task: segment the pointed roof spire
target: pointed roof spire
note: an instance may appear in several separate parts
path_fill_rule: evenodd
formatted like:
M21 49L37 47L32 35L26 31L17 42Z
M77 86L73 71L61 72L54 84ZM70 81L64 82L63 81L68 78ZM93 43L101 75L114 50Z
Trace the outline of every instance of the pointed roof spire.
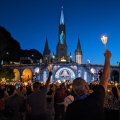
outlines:
M63 9L63 5L61 8L61 13L60 20L60 24L64 24L64 16Z
M82 51L81 48L79 36L78 35L78 40L77 49L78 51Z
M44 49L44 53L49 53L50 52L48 44L48 40L46 36L46 40Z

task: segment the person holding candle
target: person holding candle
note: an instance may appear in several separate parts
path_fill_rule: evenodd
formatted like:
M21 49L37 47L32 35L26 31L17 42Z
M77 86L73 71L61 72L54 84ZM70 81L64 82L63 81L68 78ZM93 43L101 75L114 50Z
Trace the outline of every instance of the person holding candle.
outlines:
M80 77L75 79L73 82L73 89L77 96L75 98L74 102L68 105L66 113L66 120L103 120L104 118L103 112L104 108L104 103L105 93L107 90L108 81L110 72L110 59L111 55L110 51L106 50L104 54L105 58L104 68L103 69L103 74L101 79L99 85L92 94L89 94L89 89L88 85L84 79L80 78Z

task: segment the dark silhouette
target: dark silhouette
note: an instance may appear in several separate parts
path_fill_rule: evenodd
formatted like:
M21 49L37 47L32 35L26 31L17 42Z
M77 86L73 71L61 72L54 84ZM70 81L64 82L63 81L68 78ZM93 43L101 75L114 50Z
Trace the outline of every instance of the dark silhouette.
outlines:
M66 116L66 120L103 120L104 118L103 114L104 106L105 92L107 89L108 82L110 71L110 60L111 54L107 49L104 54L105 58L105 63L104 65L102 77L100 81L99 85L91 95L89 92L89 87L85 80L81 78L80 77L75 79L73 82L73 89L77 96L75 98L74 102L73 102L67 107Z
M0 55L0 61L3 60L5 60L3 61L7 63L5 64L9 64L11 59L11 61L19 61L19 59L21 48L19 42L13 38L9 32L3 27L0 26L0 51L2 51Z

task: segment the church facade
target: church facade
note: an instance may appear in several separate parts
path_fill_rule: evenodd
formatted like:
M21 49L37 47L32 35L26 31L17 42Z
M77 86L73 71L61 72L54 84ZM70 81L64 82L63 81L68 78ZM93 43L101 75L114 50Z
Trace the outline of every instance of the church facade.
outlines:
M56 47L56 56L55 53L52 57L52 62L55 63L63 62L63 63L67 62L71 62L71 52L68 56L68 48L66 40L66 28L64 20L63 7L61 11L60 22L59 26L58 39L58 43ZM50 50L48 46L48 41L46 37L45 49L44 47L43 58L43 63L47 63L51 62ZM76 48L75 53L75 62L79 64L82 64L82 52L80 43L80 39L78 38L77 50Z
M78 37L78 43L76 43L77 49L76 47L75 54L75 62L73 63L71 59L71 54L72 53L68 54L68 48L66 38L66 28L64 18L63 7L61 10L60 22L59 27L58 38L58 42L56 48L56 54L53 54L53 55L51 58L50 51L48 43L48 39L46 37L45 49L44 47L43 58L43 63L52 63L52 73L53 71L52 81L55 82L57 80L63 81L68 80L72 80L76 78L77 77L81 77L87 81L85 82L90 82L91 78L92 80L92 75L88 68L83 67L82 62L82 52L80 43L80 39ZM47 78L49 70L47 68L43 70L41 74L40 72L41 79L45 82Z
M91 64L88 61L88 64L83 64L82 61L82 51L79 36L78 39L78 43L76 43L75 58L75 62L72 62L71 58L71 54L68 54L68 49L66 37L66 28L64 18L63 10L62 8L61 12L59 28L58 37L58 42L56 46L56 54L53 54L52 58L51 56L51 52L49 48L48 39L46 38L45 46L44 49L43 53L43 57L42 61L40 61L39 65L38 63L34 64L21 64L15 65L13 64L9 65L13 70L15 74L14 82L15 81L21 81L26 82L30 80L34 81L45 82L47 80L49 72L49 66L52 66L52 73L51 82L55 82L58 80L62 82L69 80L72 82L75 78L80 77L81 77L88 83L90 83L92 81L99 80L99 78L100 78L98 73L103 70L103 65ZM120 65L118 66L111 66L110 79L111 80L120 82L119 78L120 70ZM8 65L3 65L3 67L8 67Z

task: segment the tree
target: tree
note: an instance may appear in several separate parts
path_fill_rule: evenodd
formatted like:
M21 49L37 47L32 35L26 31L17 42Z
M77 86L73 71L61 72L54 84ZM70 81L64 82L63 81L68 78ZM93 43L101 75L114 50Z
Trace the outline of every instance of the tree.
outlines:
M0 69L0 80L3 78L7 79L5 80L9 79L8 83L9 82L12 81L10 80L14 78L14 75L13 70L8 67L3 67L1 68Z
M5 47L7 46L5 42L6 42L5 33L4 31L6 30L2 27L0 27L0 52L1 50L0 57L0 63L3 58L4 56L5 58Z
M10 61L19 61L21 49L19 42L13 38L9 32L3 27L0 26L0 50L1 52L0 57L0 61L2 60L7 61L8 64Z
M29 57L33 62L34 63L38 63L40 60L41 59L43 58L42 54L38 51L35 49L31 49L29 50L21 50L21 57L25 57L23 58L27 57L25 58ZM32 62L29 60L22 60L22 63L24 64L27 63L25 64L30 64Z
M15 40L14 40L12 37L10 41L7 41L7 44L6 51L9 52L8 56L5 56L9 59L7 60L15 61L19 61L20 57L21 48L19 42Z

